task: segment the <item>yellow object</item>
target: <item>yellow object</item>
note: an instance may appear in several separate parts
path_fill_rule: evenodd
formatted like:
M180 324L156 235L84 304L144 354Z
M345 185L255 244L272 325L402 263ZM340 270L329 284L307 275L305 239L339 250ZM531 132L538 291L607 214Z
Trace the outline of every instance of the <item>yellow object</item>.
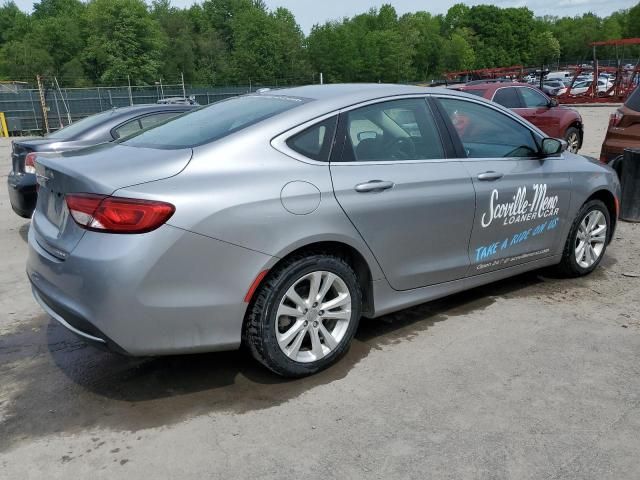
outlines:
M0 136L10 137L9 136L9 134L4 113L0 111Z

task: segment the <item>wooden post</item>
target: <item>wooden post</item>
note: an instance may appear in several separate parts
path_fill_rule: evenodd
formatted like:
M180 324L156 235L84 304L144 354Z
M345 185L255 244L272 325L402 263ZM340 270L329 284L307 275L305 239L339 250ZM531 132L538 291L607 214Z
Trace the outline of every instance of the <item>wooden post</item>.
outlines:
M42 111L45 130L47 134L50 133L48 118L48 108L46 102L45 94L41 76L37 74L37 82L39 93L41 107Z

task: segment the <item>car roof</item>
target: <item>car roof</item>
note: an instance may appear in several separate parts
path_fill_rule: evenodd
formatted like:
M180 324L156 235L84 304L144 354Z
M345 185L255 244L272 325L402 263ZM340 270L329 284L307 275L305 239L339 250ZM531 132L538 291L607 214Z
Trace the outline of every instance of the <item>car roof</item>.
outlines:
M460 91L471 90L484 90L493 91L497 90L501 88L510 87L525 87L534 88L536 87L526 83L518 82L503 83L489 82L483 83L476 83L468 86L464 85L460 87Z

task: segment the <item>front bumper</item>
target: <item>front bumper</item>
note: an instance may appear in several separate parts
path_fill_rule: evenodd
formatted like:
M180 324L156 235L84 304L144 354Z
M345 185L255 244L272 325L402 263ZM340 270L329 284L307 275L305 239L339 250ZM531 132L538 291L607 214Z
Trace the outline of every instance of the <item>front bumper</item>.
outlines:
M30 229L27 271L36 299L47 313L76 334L93 344L128 355L137 356L189 353L235 349L240 345L243 320L246 308L244 297L255 276L273 261L274 257L165 225L155 231L140 235L121 235L87 232L65 261L52 256L39 245L35 228Z
M13 171L8 176L8 191L11 205L13 210L20 216L26 218L30 218L35 208L37 200L37 186L35 174L18 173Z

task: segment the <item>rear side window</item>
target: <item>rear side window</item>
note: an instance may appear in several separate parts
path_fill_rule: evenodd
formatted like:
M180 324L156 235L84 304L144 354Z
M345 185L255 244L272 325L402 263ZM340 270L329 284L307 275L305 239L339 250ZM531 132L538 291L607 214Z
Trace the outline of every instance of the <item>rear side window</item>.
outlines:
M139 119L141 123L143 129L150 128L166 121L182 113L183 112L166 112L150 115L145 116Z
M512 87L502 88L497 90L494 95L493 101L507 108L520 108L521 106L519 97L516 89Z
M311 159L319 161L328 161L337 122L337 117L333 117L317 124L295 135L287 140L287 146L298 153Z
M279 96L253 95L247 95L222 101L186 114L172 121L144 131L139 134L125 140L123 144L131 146L164 149L176 149L193 147L212 142L239 131L257 123L303 104L306 100L298 98Z
M625 106L633 110L638 111L640 112L640 85L635 88L635 89L631 94L625 103Z
M135 119L121 125L114 130L115 138L123 138L133 134L140 131L141 129L140 123L139 119Z

